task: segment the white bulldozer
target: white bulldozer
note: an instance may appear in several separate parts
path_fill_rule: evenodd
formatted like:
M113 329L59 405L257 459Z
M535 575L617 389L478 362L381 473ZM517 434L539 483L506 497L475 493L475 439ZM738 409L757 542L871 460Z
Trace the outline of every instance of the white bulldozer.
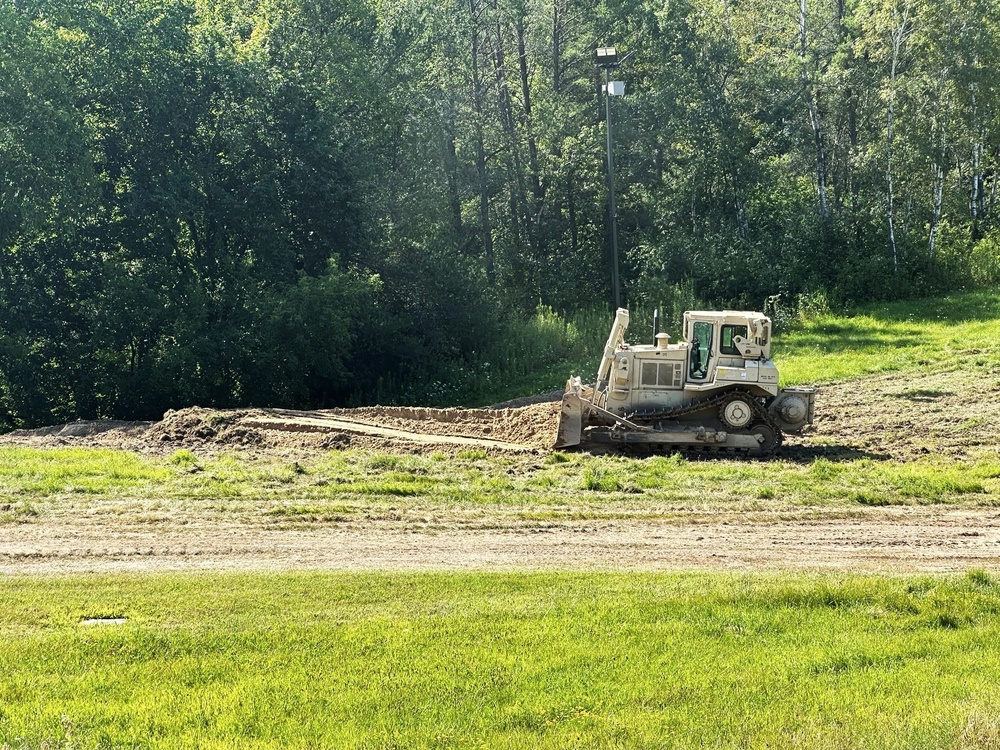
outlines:
M628 310L618 309L593 386L584 384L578 376L568 380L562 403L555 449L601 444L680 450L714 450L740 452L756 456L770 455L782 445L782 432L799 433L813 421L815 388L778 388L778 371L770 358L771 321L764 313L743 311L688 311L683 316L684 341L670 344L669 335L659 332L658 314L654 314L653 345L628 345L623 338L629 322Z

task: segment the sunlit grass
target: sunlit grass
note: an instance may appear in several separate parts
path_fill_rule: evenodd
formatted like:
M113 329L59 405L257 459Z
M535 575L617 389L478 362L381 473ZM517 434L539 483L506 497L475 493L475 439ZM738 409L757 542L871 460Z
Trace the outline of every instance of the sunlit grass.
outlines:
M773 354L784 385L825 383L856 378L867 374L924 369L1000 368L1000 291L972 292L922 300L885 304L859 309L855 315L822 315L801 322L799 327L776 338Z
M3 447L0 451L0 497L29 495L40 496L62 493L107 493L133 489L169 480L173 475L171 471L157 462L148 461L128 452L96 449L68 448L53 450L38 450Z
M141 457L114 450L0 448L0 465L10 478L0 497L0 524L29 522L65 514L108 515L120 519L166 515L234 520L250 524L308 525L361 519L398 518L400 513L480 511L495 514L497 523L535 518L670 517L695 509L705 512L787 511L809 507L859 509L865 506L943 504L987 507L1000 504L1000 459L988 452L959 460L931 455L906 463L862 458L846 460L689 460L680 455L645 458L559 453L543 456L480 457L478 453L447 457L391 454L362 451L334 451L298 460L233 455L199 456L187 450L165 457Z
M891 579L869 577L619 574L340 574L105 576L4 580L0 590L0 746L21 747L507 747L934 748L995 747L1000 740L996 687L1000 679L1000 590L993 576L977 570L964 577ZM86 618L126 618L124 625L83 625Z
M982 290L932 298L862 306L848 314L826 314L795 320L793 328L776 336L772 352L784 385L827 383L873 374L930 367L965 368L1000 365L1000 290ZM586 382L595 376L602 348L614 316L605 309L588 309L561 323L551 312L511 335L509 356L517 358L516 378L499 383L483 376L474 396L457 401L468 405L487 404L514 397L560 389L571 375L582 376ZM641 339L646 321L635 315L627 340L635 342ZM681 330L670 330L675 340L681 340ZM545 356L536 356L540 346L547 347Z
M467 747L1000 748L1000 582L980 569L963 577L884 578L840 576L602 574L329 574L104 576L0 579L0 748L225 747L463 748ZM1000 503L1000 458L986 450L957 459L932 454L904 463L869 457L804 461L690 460L678 455L642 459L557 452L538 456L490 456L475 450L422 456L348 450L294 459L181 451L151 458L113 450L2 448L0 452L0 524L38 523L60 514L106 515L116 526L161 516L299 528L418 517L433 525L435 512L482 513L491 525L540 524L581 519L804 512L870 513L869 506L936 504L991 506ZM999 367L1000 304L994 296L978 293L871 308L854 317L821 316L780 337L775 355L787 383L830 382L879 371ZM83 625L88 618L126 618L123 625ZM906 398L933 398L936 394L911 388Z

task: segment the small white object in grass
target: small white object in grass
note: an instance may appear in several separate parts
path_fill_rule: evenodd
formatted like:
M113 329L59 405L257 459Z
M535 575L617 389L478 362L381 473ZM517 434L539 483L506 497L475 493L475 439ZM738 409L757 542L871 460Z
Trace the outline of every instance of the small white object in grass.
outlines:
M81 620L81 625L112 625L123 624L127 622L127 618L123 617L106 617L104 618L89 618Z

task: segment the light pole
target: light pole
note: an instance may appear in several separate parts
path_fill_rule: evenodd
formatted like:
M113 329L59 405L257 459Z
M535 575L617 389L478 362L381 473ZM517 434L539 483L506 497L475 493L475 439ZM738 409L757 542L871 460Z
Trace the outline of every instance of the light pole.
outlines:
M621 308L621 300L618 267L617 224L614 171L611 111L611 96L622 96L624 92L624 82L611 80L611 71L621 64L615 47L601 47L596 50L595 65L605 71L605 79L603 90L605 98L607 141L607 178L609 198L609 228L611 241L612 267L611 277L614 309Z

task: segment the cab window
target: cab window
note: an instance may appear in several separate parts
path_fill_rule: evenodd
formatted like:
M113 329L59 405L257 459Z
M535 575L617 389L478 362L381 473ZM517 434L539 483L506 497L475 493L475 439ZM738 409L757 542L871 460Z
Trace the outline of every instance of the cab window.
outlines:
M694 322L693 327L689 368L689 378L696 380L702 380L707 376L710 354L712 346L713 324L704 322Z
M737 336L742 336L745 340L748 336L748 327L745 325L723 325L721 331L720 352L724 354L738 356L740 353L733 340Z

